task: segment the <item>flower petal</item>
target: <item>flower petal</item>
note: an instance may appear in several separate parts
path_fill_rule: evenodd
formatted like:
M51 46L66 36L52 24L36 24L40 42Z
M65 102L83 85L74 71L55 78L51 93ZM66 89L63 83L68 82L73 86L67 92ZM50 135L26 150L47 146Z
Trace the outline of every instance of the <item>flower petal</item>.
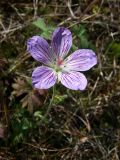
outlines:
M59 76L58 77L62 84L66 87L73 90L84 90L85 89L87 84L87 80L85 76L81 73L73 71L69 72L63 72L59 73Z
M31 54L33 58L40 62L44 63L45 64L49 64L51 62L52 58L52 56L49 45L46 40L39 36L33 36L32 38L28 39L27 44L27 51Z
M70 49L72 45L72 36L70 31L66 28L62 27L58 27L53 33L52 42L51 46L52 45L53 52L56 54L57 58L62 58L66 56Z
M93 66L97 64L97 59L95 54L92 50L88 49L80 49L76 51L66 58L64 62L64 67L65 65L66 69L68 69L76 71L84 71L88 70L93 67Z
M47 89L51 87L55 84L57 77L55 73L51 68L45 66L42 66L38 67L33 71L32 76L32 83L35 88L42 89Z

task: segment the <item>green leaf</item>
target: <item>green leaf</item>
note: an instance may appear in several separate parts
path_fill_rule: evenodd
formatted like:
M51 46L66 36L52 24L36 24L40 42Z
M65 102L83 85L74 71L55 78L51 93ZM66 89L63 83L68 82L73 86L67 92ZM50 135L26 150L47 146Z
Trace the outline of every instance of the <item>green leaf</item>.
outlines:
M110 48L112 50L112 54L115 56L119 57L120 55L120 43L115 42L113 43L112 44Z
M23 121L22 128L24 130L26 130L30 128L31 126L32 128L31 124L30 120L29 122L27 118L26 117Z
M48 30L46 25L43 19L42 20L41 18L33 22L33 26L34 25L39 28L43 31L44 31Z
M77 25L79 26L74 26L73 30L75 35L76 35L76 40L77 38L79 43L78 44L78 49L79 47L82 48L93 48L93 46L89 40L89 35L88 37L87 31L85 27L85 25Z
M56 95L54 98L54 103L57 104L64 102L64 100L69 96L67 95Z
M36 111L34 114L34 116L36 119L37 120L44 118L43 117L41 111Z
M71 52L72 51L73 52L79 49L78 48L75 44L72 44Z
M46 39L50 39L51 33L48 31L46 31L42 33L41 36Z
M80 39L80 48L88 48L89 47L89 43L87 38L85 36L81 36Z

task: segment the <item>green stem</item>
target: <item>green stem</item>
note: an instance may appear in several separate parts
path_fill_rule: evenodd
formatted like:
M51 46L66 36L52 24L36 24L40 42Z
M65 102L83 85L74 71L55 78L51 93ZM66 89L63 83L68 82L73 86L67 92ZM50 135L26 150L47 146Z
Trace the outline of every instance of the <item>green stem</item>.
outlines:
M40 123L44 121L47 117L51 109L52 104L55 96L55 84L53 87L53 92L52 97L48 106L48 108L45 114Z

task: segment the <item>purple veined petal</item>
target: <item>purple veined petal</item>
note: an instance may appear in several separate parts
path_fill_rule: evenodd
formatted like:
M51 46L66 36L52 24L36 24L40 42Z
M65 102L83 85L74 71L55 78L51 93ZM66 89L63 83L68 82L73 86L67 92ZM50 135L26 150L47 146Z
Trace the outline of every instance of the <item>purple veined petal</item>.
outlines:
M39 36L33 36L32 38L28 39L27 44L27 51L31 54L34 59L42 63L46 64L50 64L50 63L52 60L52 53L51 53L49 45L46 40Z
M95 54L92 50L88 49L80 49L76 51L69 56L64 60L64 65L66 68L67 69L77 71L86 71L93 67L93 66L97 64L97 58Z
M72 36L70 31L66 28L62 27L58 27L53 33L52 39L51 46L53 50L54 54L57 54L55 55L59 58L64 58L68 53L72 45Z
M63 72L59 73L59 76L58 77L62 84L66 87L73 90L84 90L86 88L87 84L87 80L85 76L81 73L79 72L71 71L69 72Z
M41 89L47 89L53 86L56 82L57 77L55 72L50 68L45 66L42 66L38 67L33 71L32 76L32 83L34 88Z

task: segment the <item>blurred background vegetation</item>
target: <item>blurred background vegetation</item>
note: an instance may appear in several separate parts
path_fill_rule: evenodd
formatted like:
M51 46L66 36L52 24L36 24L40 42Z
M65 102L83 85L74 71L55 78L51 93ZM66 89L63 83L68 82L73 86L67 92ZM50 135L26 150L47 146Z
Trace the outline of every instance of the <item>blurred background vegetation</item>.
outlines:
M0 0L0 160L120 160L120 15L120 0ZM40 123L45 114L52 95L52 90L36 90L32 88L31 81L31 74L35 66L39 65L26 51L26 43L27 39L34 35L39 35L50 41L52 32L58 26L65 26L71 30L73 37L73 44L71 52L79 48L91 48L96 52L98 59L98 64L92 69L85 73L88 79L88 85L85 91L72 91L65 88L60 84L56 86L57 91L55 97L50 113L42 124Z

